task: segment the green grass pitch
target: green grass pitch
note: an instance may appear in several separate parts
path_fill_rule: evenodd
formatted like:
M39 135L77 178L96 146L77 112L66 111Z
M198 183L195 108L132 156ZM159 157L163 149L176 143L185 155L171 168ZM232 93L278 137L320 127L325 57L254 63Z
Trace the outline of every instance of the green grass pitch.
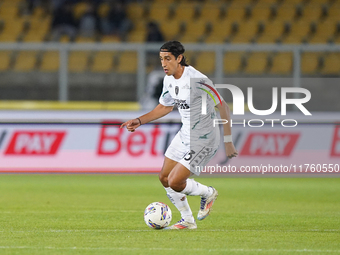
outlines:
M168 199L156 175L48 175L0 175L0 254L182 254L340 254L340 178L213 178L201 177L195 179L206 185L212 185L218 189L219 196L214 205L212 214L203 221L198 221L198 230L153 230L147 227L143 220L144 209L149 203L157 201L165 202L171 207L173 214L172 224L180 219L180 214ZM189 202L196 217L200 201L198 197L189 197Z

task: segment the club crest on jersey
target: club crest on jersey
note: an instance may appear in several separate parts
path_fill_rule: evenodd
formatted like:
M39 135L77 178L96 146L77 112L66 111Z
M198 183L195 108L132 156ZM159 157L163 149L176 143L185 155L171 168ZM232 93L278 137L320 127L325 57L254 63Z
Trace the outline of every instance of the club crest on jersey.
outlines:
M177 86L175 87L175 91L176 97L178 95L179 91L179 87Z

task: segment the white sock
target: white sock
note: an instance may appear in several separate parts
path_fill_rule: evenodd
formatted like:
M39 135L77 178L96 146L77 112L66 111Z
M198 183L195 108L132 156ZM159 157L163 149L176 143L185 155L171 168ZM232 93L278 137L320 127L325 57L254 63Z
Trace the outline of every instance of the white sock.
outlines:
M169 187L167 188L165 188L167 195L170 200L180 212L181 213L181 217L186 221L192 223L194 223L194 218L192 214L192 212L187 200L186 195L175 191Z
M187 181L185 189L180 192L187 195L195 196L210 197L208 196L212 195L213 190L207 186L204 185L199 183L192 179L187 179Z

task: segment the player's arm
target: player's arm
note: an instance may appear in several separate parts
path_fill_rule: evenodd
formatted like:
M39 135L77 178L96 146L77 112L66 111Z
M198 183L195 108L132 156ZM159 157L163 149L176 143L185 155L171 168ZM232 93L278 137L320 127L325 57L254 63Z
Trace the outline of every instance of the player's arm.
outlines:
M229 158L236 157L238 154L237 150L235 148L231 138L230 113L230 109L226 102L223 100L222 99L222 104L220 103L217 105L216 106L218 109L220 113L221 119L225 119L229 122L228 123L223 125L224 141L224 142L226 153Z
M134 132L136 128L137 128L143 124L147 123L160 118L166 115L172 111L173 110L173 106L165 106L161 104L158 104L153 110L135 119L132 119L122 124L120 128L122 128L125 126L126 126L128 131L133 132Z

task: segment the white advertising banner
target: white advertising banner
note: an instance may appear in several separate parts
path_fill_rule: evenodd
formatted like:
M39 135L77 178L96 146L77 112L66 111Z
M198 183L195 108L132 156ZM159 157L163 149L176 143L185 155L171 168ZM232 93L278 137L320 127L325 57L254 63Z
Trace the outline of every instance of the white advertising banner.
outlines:
M24 113L13 118L3 113L0 125L0 172L62 172L101 173L105 172L134 173L146 173L159 172L162 166L165 151L174 136L181 126L176 115L171 115L162 123L153 123L142 126L132 133L119 127L122 122L139 115L135 113L108 114L88 113L63 114L59 113L44 113L46 117ZM235 124L232 130L234 143L239 153L239 157L229 160L225 157L224 148L222 142L218 152L206 168L198 169L203 173L254 173L258 174L273 173L339 173L340 157L340 125L333 121L339 116L333 116L331 122L324 121L319 123L300 123L295 127L286 128L278 124L272 128L271 124L266 124L261 127L250 127L249 125Z

